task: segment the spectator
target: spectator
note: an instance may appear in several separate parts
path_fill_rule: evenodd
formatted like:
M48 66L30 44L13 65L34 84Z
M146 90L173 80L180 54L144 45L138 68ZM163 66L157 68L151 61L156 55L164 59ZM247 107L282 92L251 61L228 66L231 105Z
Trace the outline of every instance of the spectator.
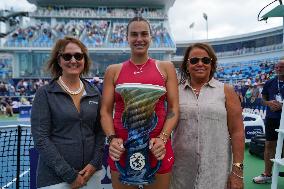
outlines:
M265 165L264 172L258 176L253 178L253 182L259 184L270 183L272 179L272 168L273 164L271 161L272 158L274 158L275 154L276 145L278 137L278 133L274 130L279 128L284 96L284 60L283 58L276 64L275 68L276 76L265 83L263 87L262 93L263 103L268 107L266 112L265 123L265 134L266 138L264 156L264 161Z

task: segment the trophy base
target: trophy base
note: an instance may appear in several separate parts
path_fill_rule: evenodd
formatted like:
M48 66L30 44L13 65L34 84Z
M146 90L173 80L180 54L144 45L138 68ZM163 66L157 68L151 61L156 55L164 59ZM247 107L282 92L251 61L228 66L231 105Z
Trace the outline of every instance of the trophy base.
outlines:
M121 178L119 179L122 184L129 185L138 185L136 186L141 185L146 185L150 184L154 182L154 178L150 179L140 179L134 178L136 179L132 178Z

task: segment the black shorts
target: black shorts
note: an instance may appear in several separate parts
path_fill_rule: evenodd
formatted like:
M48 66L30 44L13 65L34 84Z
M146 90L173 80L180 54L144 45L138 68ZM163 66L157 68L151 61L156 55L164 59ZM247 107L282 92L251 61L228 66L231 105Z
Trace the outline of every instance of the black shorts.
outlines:
M266 140L269 141L276 141L278 138L278 132L275 131L275 129L279 129L280 123L280 119L270 118L266 118L265 123L265 132Z

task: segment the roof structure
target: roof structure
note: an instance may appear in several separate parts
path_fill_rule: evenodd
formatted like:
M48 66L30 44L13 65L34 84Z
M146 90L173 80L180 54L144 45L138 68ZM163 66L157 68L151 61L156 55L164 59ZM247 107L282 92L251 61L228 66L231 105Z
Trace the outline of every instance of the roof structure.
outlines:
M140 6L151 7L164 8L167 10L174 4L175 0L145 0L141 1L133 0L28 0L28 3L29 2L36 5L37 6L56 6L77 7L92 7L103 6L122 7L126 7L124 6L131 7L136 7Z
M270 17L284 17L284 5L280 4L282 5L279 5L264 15L263 14L262 19L266 20Z

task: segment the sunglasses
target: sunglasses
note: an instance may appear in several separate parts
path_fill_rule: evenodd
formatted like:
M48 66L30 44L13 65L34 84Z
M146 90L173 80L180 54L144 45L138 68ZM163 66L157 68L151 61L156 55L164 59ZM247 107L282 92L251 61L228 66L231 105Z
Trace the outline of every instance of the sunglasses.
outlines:
M188 60L190 64L194 65L197 64L201 59L201 62L207 65L211 63L212 59L213 58L205 57L191 57L193 58L189 58Z
M62 53L60 56L66 61L70 61L72 58L73 56L77 61L81 61L84 57L84 54L82 53L77 53L73 54L67 53Z

